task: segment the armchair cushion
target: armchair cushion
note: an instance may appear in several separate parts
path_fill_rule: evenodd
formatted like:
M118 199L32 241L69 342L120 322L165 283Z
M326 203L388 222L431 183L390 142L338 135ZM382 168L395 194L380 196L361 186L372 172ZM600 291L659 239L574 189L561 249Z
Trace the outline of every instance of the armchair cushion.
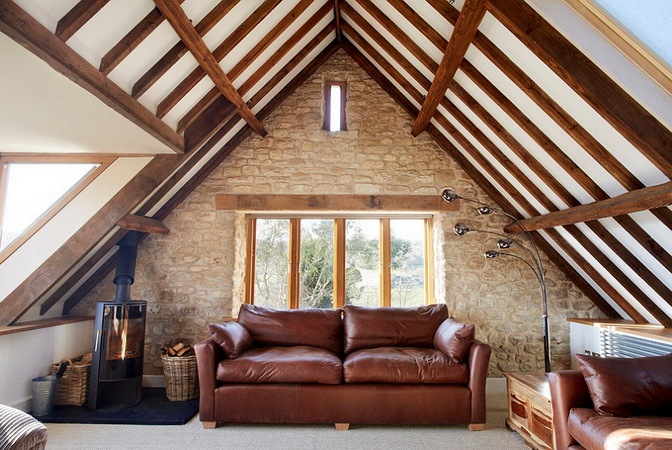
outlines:
M220 346L228 358L234 359L239 355L252 346L253 341L251 336L245 327L236 322L214 323L208 326L213 340Z
M433 343L435 348L440 350L448 356L452 362L459 363L464 362L468 354L470 348L474 340L475 332L475 328L473 324L468 324L462 323L452 318L448 318L442 322L435 334Z
M577 354L577 358L590 393L595 409L600 415L624 417L647 415L653 415L672 416L672 355L632 358L603 358Z

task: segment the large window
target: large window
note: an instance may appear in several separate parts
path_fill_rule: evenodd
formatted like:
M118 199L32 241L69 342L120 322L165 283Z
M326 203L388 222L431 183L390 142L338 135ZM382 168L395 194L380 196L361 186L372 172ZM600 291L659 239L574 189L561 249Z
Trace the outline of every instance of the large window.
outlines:
M433 302L431 239L431 217L374 217L352 218L298 217L288 218L249 216L248 221L248 260L246 290L247 302L274 308L325 308L340 307L346 304L374 307L379 306L412 307Z

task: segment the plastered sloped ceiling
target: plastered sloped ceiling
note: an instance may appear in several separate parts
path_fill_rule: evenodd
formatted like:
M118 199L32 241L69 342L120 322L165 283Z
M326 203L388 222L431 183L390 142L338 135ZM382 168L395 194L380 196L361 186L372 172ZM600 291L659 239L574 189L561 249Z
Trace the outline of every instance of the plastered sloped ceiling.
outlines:
M66 314L109 270L114 244L121 234L114 220L129 213L162 219L250 132L254 120L260 120L337 49L342 48L413 117L417 116L433 83L461 10L475 2L377 0L319 1L183 1L180 6L228 78L237 95L225 98L151 1L138 1L129 9L122 0L56 2L25 0L1 2L0 30L19 43L176 154L156 156L138 175L135 187L124 190L82 229L46 258L44 263L17 285L0 303L2 324L15 323L30 308L42 315L55 308ZM497 204L520 219L566 210L667 183L672 172L672 102L669 91L649 77L564 3L539 0L490 0L481 3L486 12L458 68L425 131L448 152ZM646 210L541 229L533 232L540 247L607 316L669 326L672 322L672 246L669 239L672 213L667 205ZM153 155L157 150L147 149L138 152Z

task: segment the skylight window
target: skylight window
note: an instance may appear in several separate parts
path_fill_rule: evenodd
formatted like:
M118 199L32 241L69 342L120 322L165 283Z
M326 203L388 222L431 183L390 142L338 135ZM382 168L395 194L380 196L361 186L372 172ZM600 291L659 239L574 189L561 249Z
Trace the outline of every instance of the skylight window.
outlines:
M345 114L346 92L346 82L328 81L325 84L325 107L324 124L323 128L328 131L333 132L346 130Z
M634 3L621 0L590 0L610 16L651 51L665 62L668 67L672 67L672 46L670 46L670 28L672 21L672 2L668 0L650 0Z
M19 158L1 157L0 173L0 253L4 253L0 261L5 258L48 220L102 171L104 164L100 162L49 161L44 158L38 161Z

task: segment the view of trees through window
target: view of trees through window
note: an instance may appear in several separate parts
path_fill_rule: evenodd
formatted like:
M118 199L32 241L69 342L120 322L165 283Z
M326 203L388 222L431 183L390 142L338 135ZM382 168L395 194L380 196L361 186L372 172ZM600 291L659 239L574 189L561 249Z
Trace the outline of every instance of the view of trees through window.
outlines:
M381 231L381 219L367 219L345 219L345 247L343 286L346 304L374 307L381 306L392 306L407 307L425 305L425 268L424 239L425 219L389 219L391 232L386 234ZM335 232L335 219L305 218L298 220L300 231L299 243L291 243L290 219L256 218L254 280L254 304L275 308L289 308L292 245L296 245L299 253L298 266L298 307L303 308L331 308L335 306L334 293L337 239ZM382 239L389 239L389 280L381 279L381 243ZM386 282L389 286L389 298L381 300L381 290Z

